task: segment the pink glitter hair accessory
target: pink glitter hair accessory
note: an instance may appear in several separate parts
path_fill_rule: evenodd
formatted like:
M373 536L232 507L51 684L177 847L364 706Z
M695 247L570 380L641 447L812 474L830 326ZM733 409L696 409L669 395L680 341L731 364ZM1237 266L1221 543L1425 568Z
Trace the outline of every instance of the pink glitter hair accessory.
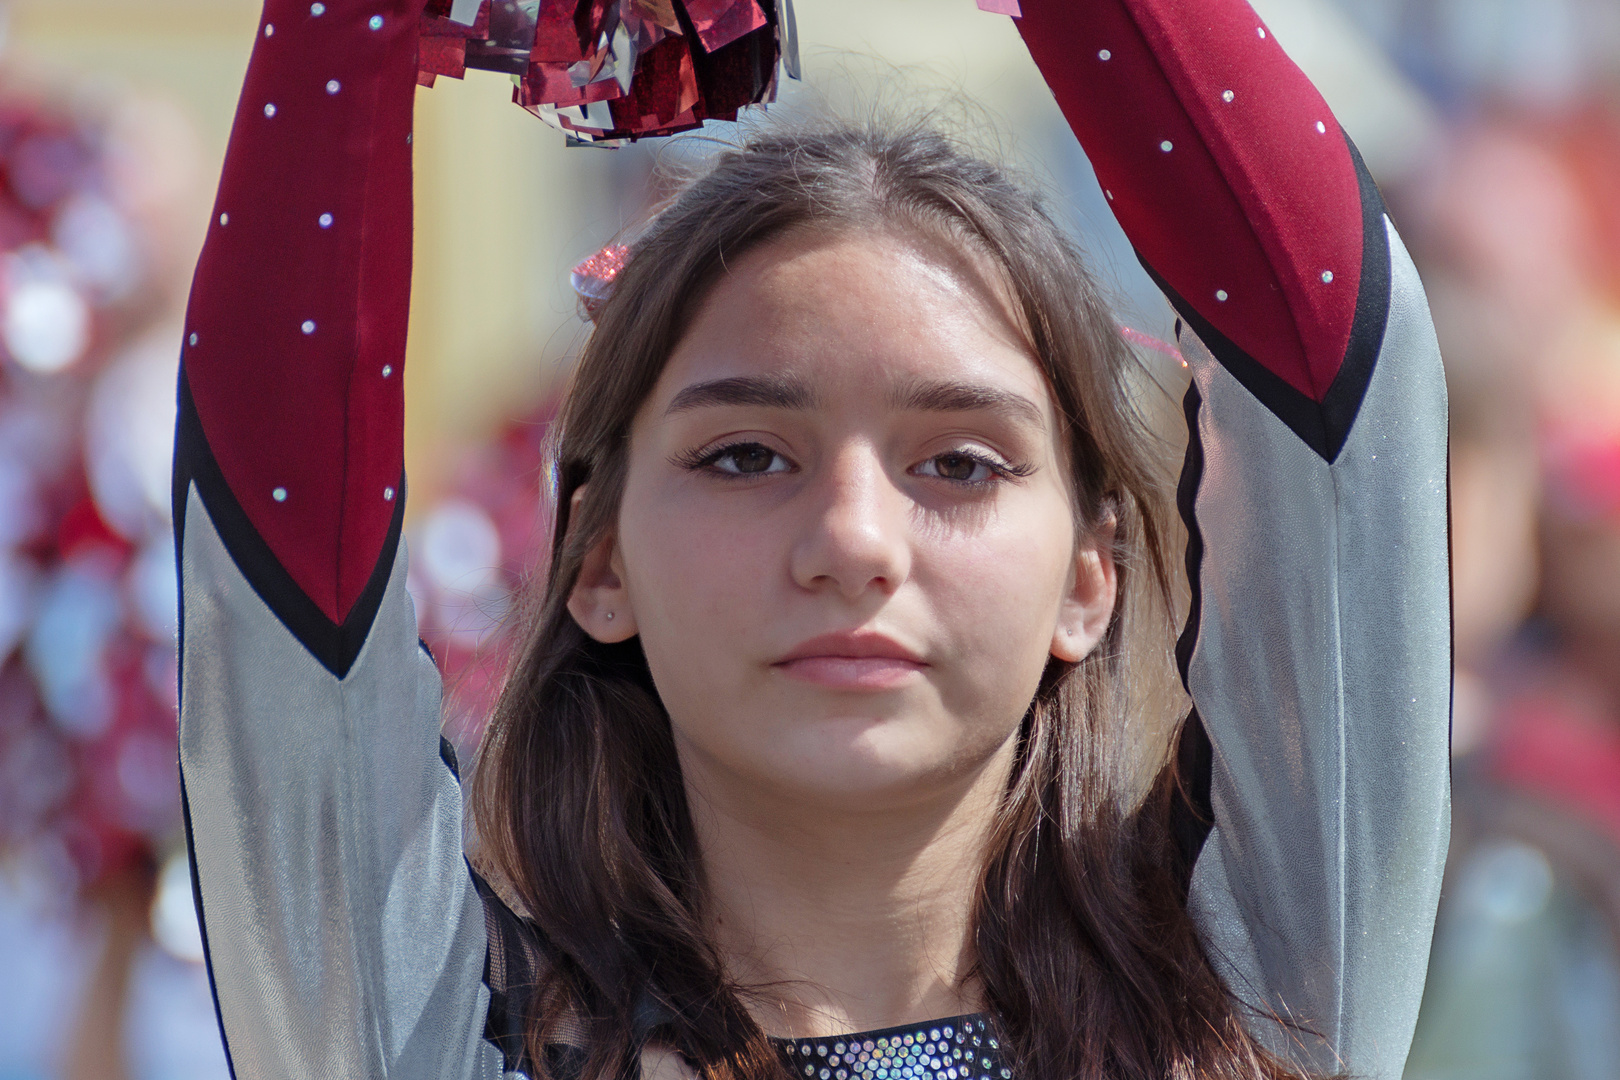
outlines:
M629 247L622 244L609 244L576 266L571 273L571 285L583 304L587 316L593 320L601 307L612 294L615 280L626 264L629 256Z

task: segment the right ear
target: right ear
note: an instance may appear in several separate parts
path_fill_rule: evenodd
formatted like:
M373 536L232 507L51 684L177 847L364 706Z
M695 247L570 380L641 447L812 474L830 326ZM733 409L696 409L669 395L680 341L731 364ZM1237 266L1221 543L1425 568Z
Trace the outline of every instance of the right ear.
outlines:
M570 614L587 635L601 643L618 643L635 636L638 630L626 587L615 535L609 530L587 551L567 604ZM573 494L570 501L570 522L576 521L586 488L582 485Z

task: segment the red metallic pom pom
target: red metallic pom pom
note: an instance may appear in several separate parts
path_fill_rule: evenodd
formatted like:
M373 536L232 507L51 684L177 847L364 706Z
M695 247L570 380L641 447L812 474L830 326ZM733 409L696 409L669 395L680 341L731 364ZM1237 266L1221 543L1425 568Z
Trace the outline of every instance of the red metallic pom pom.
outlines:
M579 141L598 144L665 135L697 127L708 119L734 120L739 109L775 100L778 60L797 78L796 48L790 0L552 0L540 5L503 0L430 0L424 15L419 81L430 86L438 75L461 77L467 67L505 72L515 77L514 100Z

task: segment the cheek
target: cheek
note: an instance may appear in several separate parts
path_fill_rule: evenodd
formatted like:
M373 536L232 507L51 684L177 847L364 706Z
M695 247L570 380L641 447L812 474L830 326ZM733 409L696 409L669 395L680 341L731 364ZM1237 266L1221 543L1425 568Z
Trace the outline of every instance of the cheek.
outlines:
M619 542L625 577L645 650L658 675L660 667L679 679L684 671L694 678L713 678L720 661L747 653L750 642L758 643L762 624L776 608L768 594L780 576L780 544L766 524L728 520L724 506L705 499L685 499L656 490L638 490L628 486L619 525Z
M947 705L968 715L1022 717L1049 659L1052 636L1072 565L1074 538L1072 523L1062 500L1032 499L1001 514L985 528L967 536L928 538L920 545L917 569L918 584L951 655Z

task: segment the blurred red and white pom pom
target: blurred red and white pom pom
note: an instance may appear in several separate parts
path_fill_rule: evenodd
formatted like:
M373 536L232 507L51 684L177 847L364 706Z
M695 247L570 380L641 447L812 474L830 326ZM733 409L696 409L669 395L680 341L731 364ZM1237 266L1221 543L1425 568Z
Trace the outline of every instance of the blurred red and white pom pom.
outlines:
M168 514L178 328L154 328L185 282L170 274L173 222L194 206L185 153L135 153L156 124L172 136L159 142L167 150L190 145L183 121L129 99L103 112L66 113L40 101L0 95L0 850L67 851L81 884L145 862L178 835L175 626L178 595Z

